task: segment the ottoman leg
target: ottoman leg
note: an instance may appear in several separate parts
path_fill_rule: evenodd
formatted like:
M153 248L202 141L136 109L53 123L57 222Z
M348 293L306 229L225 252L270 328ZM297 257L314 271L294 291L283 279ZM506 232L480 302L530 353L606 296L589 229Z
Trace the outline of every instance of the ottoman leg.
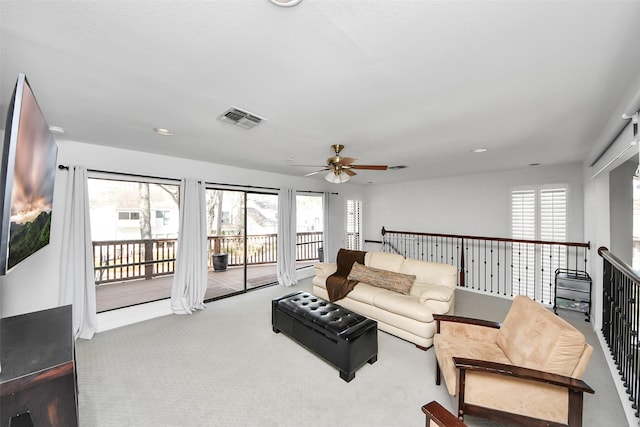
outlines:
M354 371L347 373L343 371L340 371L340 376L344 381L349 382L355 378L355 371Z
M377 354L375 355L368 360L368 363L371 364L375 363L377 360Z

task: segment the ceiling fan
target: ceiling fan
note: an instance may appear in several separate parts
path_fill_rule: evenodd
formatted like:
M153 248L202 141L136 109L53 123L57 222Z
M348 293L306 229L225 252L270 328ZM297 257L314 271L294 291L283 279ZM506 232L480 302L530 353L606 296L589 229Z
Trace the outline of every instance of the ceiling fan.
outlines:
M358 159L347 157L341 157L340 154L345 145L337 144L330 146L335 153L335 155L327 159L326 164L323 168L307 174L304 176L311 176L326 171L330 171L325 177L326 180L332 183L343 183L348 181L350 177L357 174L352 170L388 170L388 165L357 165L353 163Z

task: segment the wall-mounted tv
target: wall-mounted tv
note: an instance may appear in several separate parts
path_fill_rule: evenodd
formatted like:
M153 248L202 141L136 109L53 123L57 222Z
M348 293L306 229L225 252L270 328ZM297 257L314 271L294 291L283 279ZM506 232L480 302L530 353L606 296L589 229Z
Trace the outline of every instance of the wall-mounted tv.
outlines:
M0 232L0 275L6 274L15 266L37 251L49 244L50 236L53 193L57 155L57 146L24 74L19 74L17 81L7 112L0 176L1 227Z

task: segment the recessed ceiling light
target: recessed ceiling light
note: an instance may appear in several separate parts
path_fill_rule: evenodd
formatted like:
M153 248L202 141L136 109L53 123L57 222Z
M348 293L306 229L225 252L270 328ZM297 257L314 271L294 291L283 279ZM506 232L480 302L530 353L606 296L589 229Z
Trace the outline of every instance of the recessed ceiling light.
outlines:
M61 127L57 126L49 126L49 131L55 134L61 135L65 133L65 129Z
M471 151L474 153L482 153L488 151L488 149L486 148L476 148Z
M292 7L297 5L301 3L302 0L270 0L271 3L277 6L284 7Z
M158 134L166 136L170 136L174 133L170 130L163 128L153 128L154 132L158 133Z

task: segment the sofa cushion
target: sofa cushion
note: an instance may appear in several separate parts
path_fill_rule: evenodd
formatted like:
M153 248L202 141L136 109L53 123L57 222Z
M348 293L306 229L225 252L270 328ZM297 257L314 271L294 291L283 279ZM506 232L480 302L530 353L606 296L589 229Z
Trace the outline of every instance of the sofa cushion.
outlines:
M431 262L408 258L404 260L399 270L400 273L412 275L416 275L416 284L425 285L442 285L450 288L455 289L457 284L457 268L453 265Z
M345 299L352 299L373 306L374 299L378 294L386 292L391 292L385 289L369 285L365 283L358 283Z
M366 266L385 270L398 273L399 272L404 260L404 257L398 254L387 253L381 252L367 252L365 256L365 264Z
M374 286L387 289L407 295L409 294L415 280L415 276L403 274L366 266L365 266L355 261L348 276L348 280L354 280Z
M525 296L517 296L514 301L497 335L497 343L513 364L567 376L571 377L585 349L585 337L581 332L540 304Z

